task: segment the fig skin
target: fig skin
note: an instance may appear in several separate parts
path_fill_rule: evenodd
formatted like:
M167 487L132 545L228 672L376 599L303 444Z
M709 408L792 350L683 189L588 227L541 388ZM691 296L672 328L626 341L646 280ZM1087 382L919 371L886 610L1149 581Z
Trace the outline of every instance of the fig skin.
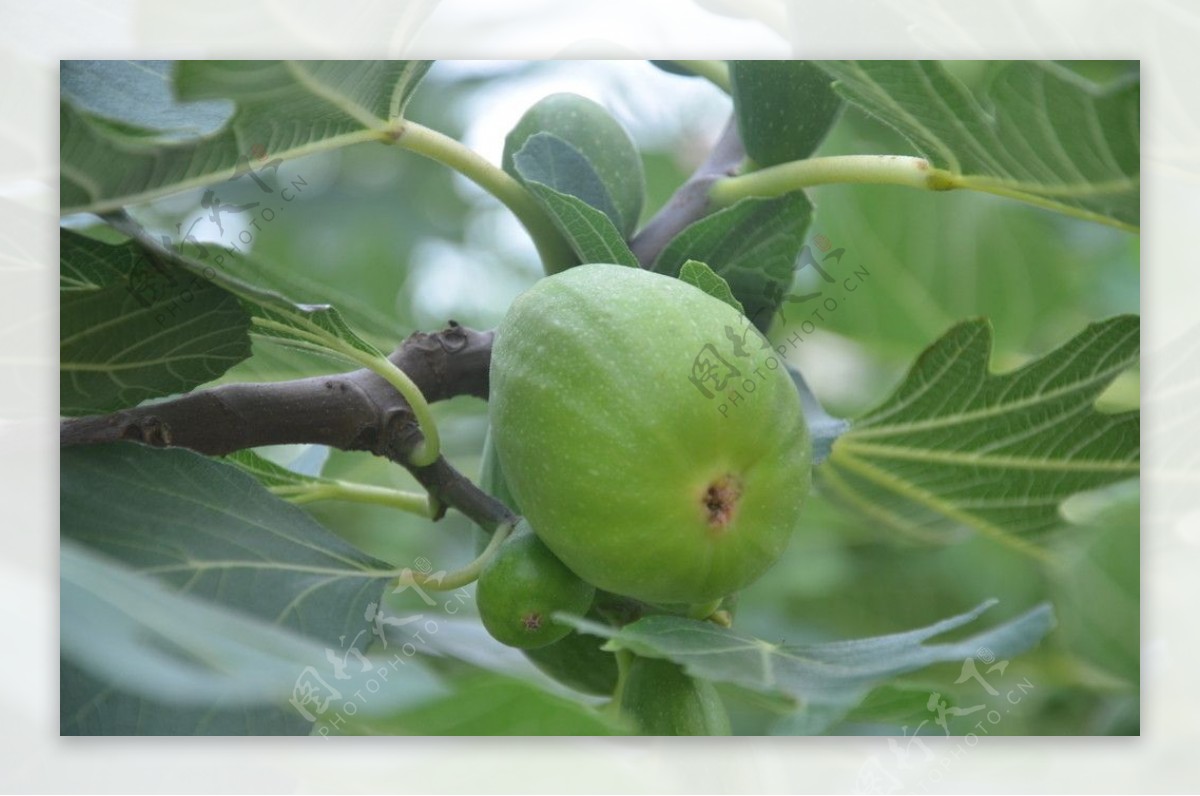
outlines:
M611 695L616 687L618 679L618 667L615 655L601 649L606 640L590 635L573 632L558 641L546 646L523 650L526 657L540 670L557 681L583 693L599 696Z
M711 682L689 677L680 666L665 660L635 657L630 664L621 699L621 710L632 718L641 734L663 736L726 736L731 734L729 716L719 695Z
M553 644L572 632L571 627L553 621L552 615L559 612L582 615L590 608L595 595L595 587L581 580L562 564L532 532L522 529L502 543L494 558L485 566L478 579L476 597L480 617L489 634L502 643L524 650Z
M568 568L599 589L653 603L702 603L724 597L752 583L779 558L800 521L800 510L810 486L810 443L797 393L779 357L736 309L677 279L619 265L589 264L543 279L516 300L498 330L493 352L489 408L494 443L508 486L538 536ZM709 351L740 373L726 383L695 381L698 357L713 361ZM730 335L742 335L740 352Z

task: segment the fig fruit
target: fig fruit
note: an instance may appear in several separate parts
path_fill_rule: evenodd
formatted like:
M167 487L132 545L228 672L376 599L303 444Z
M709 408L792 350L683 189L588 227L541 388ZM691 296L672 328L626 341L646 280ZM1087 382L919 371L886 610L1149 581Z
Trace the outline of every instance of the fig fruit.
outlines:
M577 575L601 589L652 603L703 603L727 596L756 580L781 554L797 523L810 483L810 444L797 392L782 363L765 339L732 307L677 279L625 266L588 263L542 280L515 301L498 330L492 357L489 410L494 442L507 484L539 538Z
M638 151L625 129L598 103L576 94L558 93L547 96L529 108L506 138L501 164L505 171L519 178L513 164L513 158L530 136L542 132L550 133L572 145L589 161L607 190L619 217L614 223L626 237L632 236L641 215L644 198L644 177L642 161Z
M816 150L840 117L844 102L832 87L833 79L813 62L801 60L749 60L730 62L731 92L740 135L748 155L758 165L764 167L807 158Z
M581 580L561 563L541 541L526 526L501 544L494 558L484 566L477 583L476 600L482 623L492 636L506 645L527 649L555 643L571 632L571 627L552 621L552 614L561 612L583 615L589 608L595 595L595 587Z
M631 662L621 696L621 710L633 720L642 735L731 735L728 715L723 703L711 682L690 677L678 665L665 660L636 657Z
M601 649L605 639L572 631L562 639L546 646L523 650L524 655L543 672L557 681L583 693L601 696L611 695L615 689L618 678L618 668L615 655Z

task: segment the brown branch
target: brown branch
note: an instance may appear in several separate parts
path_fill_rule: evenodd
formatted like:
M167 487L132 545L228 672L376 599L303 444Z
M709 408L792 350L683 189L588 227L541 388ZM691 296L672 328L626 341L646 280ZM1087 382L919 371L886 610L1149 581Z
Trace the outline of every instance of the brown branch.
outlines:
M364 369L342 374L263 384L232 384L196 392L171 400L112 413L64 420L60 427L60 444L64 446L131 440L159 447L182 447L210 455L224 455L243 449L276 444L320 444L351 451L369 451L405 466L443 507L452 506L489 531L515 518L513 512L474 485L441 457L425 468L410 465L410 454L423 439L410 406L394 388L373 371ZM465 394L487 399L489 363L494 332L468 329L452 322L447 329L434 333L413 333L388 358L414 381L429 403Z
M685 183L679 187L662 208L630 241L630 247L643 268L651 268L656 258L671 240L690 224L708 214L711 209L708 194L713 183L719 179L733 175L745 157L745 152L737 127L735 119L731 117L706 159Z

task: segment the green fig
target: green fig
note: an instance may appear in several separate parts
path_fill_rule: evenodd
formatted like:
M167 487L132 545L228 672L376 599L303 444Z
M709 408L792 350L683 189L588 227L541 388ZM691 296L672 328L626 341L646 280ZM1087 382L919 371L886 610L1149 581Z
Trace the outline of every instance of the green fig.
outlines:
M618 669L615 654L600 649L606 640L595 636L574 632L551 644L523 651L526 657L532 661L541 671L559 682L583 693L601 696L610 695L615 689L618 678Z
M493 352L489 408L495 446L509 487L537 535L566 566L597 588L651 603L705 603L724 597L752 583L780 556L797 525L810 482L810 443L797 393L779 357L736 309L677 279L619 265L587 264L542 280L515 301L499 328Z
M728 714L712 682L689 677L678 664L663 660L635 657L630 664L621 696L620 709L632 719L640 733L644 735L731 735L731 730Z
M750 60L730 62L730 77L736 118L746 152L757 165L764 167L806 158L812 155L840 117L844 102L832 87L833 79L813 62L801 60Z
M527 649L553 644L571 632L571 627L552 621L553 614L560 612L582 615L589 609L595 595L595 587L581 580L565 567L535 535L527 530L518 530L513 537L503 542L494 557L484 567L477 582L476 599L482 623L492 636L506 645Z

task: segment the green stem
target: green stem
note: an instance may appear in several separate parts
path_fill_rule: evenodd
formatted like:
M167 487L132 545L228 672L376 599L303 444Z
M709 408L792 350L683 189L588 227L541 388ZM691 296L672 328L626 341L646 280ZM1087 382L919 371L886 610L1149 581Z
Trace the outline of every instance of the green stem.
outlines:
M448 572L440 572L427 574L414 572L406 569L398 579L397 588L402 588L413 585L437 591L449 591L463 587L477 580L482 569L490 562L504 542L514 530L516 522L501 524L493 533L488 545L476 559L460 569Z
M410 461L416 466L426 466L435 462L440 454L440 437L430 408L419 388L409 377L385 356L364 351L320 330L314 332L261 317L254 317L251 322L257 327L282 333L289 337L300 337L318 350L336 354L375 372L391 384L409 403L424 437L423 441L414 449Z
M780 164L735 177L724 178L715 182L709 193L710 198L717 206L727 206L747 197L773 197L808 187L832 183L853 183L892 184L932 190L945 190L955 187L953 176L949 172L934 168L924 158L890 155L849 155L813 158Z
M689 618L700 620L706 620L718 611L721 607L722 599L718 599L708 603L700 604L694 604L689 608L688 613Z
M722 90L727 94L731 92L731 84L728 65L726 61L714 60L675 60L673 63L712 83Z
M392 138L396 145L425 156L453 169L478 185L505 205L517 218L532 238L547 273L558 272L576 260L564 238L530 193L513 177L455 139L425 126L406 120L399 123Z
M1112 181L1095 186L1038 186L1038 193L1032 192L1021 184L979 176L961 175L933 166L924 158L890 155L849 155L822 157L789 162L714 182L708 197L718 207L729 206L746 197L772 197L813 186L835 183L889 184L936 191L967 189L1022 201L1044 209L1138 233L1137 227L1095 212L1063 203L1060 198L1129 189L1129 181Z
M1081 219L1110 226L1128 232L1139 233L1139 227L1092 211L1059 202L1055 197L1069 198L1076 192L1069 188L1053 188L1038 195L989 178L964 176L956 178L955 187L959 187L1022 201L1037 207ZM1109 187L1103 184L1102 188Z
M354 348L346 347L360 354L355 360L377 373L396 389L410 405L424 438L422 442L413 450L410 459L412 464L419 467L433 464L440 455L440 436L430 407L419 387L400 369L385 356L371 356Z
M634 657L633 653L624 649L618 649L614 654L618 669L618 677L611 701L605 707L605 711L613 720L621 720L621 705L624 689L628 678L628 674Z
M398 509L427 518L432 517L436 507L431 496L376 486L339 481L269 487L269 491L294 503L301 504L324 500L337 500L385 506Z

